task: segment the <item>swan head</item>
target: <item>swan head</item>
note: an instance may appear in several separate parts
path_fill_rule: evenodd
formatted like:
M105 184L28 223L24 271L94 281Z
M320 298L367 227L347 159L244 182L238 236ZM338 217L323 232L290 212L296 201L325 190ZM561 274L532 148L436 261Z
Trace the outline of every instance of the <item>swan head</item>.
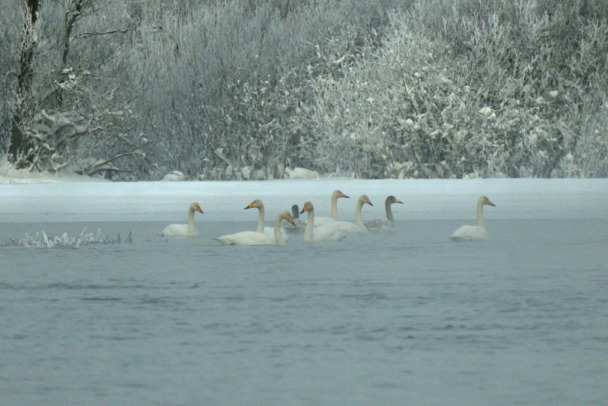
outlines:
M349 196L345 195L342 191L338 190L335 190L332 194L332 198L349 198Z
M370 206L374 206L373 205L370 200L368 196L366 195L362 195L359 199L359 201L361 205L365 204L369 204Z
M488 197L484 195L479 198L479 203L482 205L496 206Z
M396 196L391 195L386 198L386 203L390 204L399 203L397 204L402 204L404 203L395 197Z
M243 209L247 210L246 209L256 208L260 209L260 208L264 207L264 206L263 202L259 199L255 199L257 200L254 200L248 205Z
M295 226L295 223L292 217L288 211L286 210L285 210L281 212L278 217L281 220L285 220Z
M308 202L305 202L303 207L301 211L300 210L300 214L302 214L305 212L312 212L314 211L314 207L312 203L310 201L306 201Z
M193 212L196 211L200 212L200 213L204 214L204 213L201 208L198 202L195 202L190 205L189 210Z

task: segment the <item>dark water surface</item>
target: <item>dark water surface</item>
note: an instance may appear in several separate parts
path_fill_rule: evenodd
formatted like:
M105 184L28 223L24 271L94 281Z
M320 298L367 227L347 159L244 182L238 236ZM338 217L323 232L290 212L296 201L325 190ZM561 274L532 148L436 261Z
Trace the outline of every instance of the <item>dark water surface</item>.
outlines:
M240 222L201 222L196 223L201 235L191 239L167 239L156 236L166 223L141 222L85 224L89 230L112 236L132 232L133 243L89 245L78 248L28 248L11 246L10 239L21 238L25 232L79 235L84 225L71 223L4 223L0 229L0 371L0 392L3 405L131 404L152 405L490 405L606 405L608 398L608 220L488 220L489 241L478 243L452 243L448 237L461 221L403 221L394 233L351 236L340 242L310 245L302 242L302 235L292 235L285 247L223 247L211 238L253 226Z

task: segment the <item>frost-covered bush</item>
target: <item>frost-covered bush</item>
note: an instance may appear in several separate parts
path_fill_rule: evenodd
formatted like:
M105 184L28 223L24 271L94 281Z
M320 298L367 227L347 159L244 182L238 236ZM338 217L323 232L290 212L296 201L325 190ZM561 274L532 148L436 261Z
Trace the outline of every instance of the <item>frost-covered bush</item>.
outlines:
M583 140L590 134L582 125L589 117L600 118L598 113L608 89L608 41L608 8L604 2L591 0L582 2L500 1L490 3L482 1L452 2L451 7L439 7L441 1L418 2L409 19L412 28L437 41L446 44L454 67L452 79L461 86L468 86L476 95L477 103L492 109L491 119L484 123L482 145L486 144L485 153L478 157L488 163L487 171L478 174L493 176L500 174L514 177L525 176L567 176L576 172L572 168L573 162L583 162L585 157L576 157L576 144L588 144L590 140ZM587 176L596 176L600 171L585 171ZM562 164L568 165L568 171L561 168Z
M5 144L9 144L16 128L23 137L23 145L12 158L16 166L37 170L58 171L64 169L90 175L101 174L109 178L135 179L142 178L151 163L147 156L147 140L138 128L137 115L132 108L132 101L138 90L129 88L122 56L120 41L111 41L111 36L129 31L128 20L121 16L125 9L118 4L108 8L108 2L94 3L88 0L73 0L65 2L43 2L36 23L27 31L22 30L20 41L32 43L34 54L29 68L31 72L27 86L17 79L23 72L24 63L9 66L10 71L5 76L13 98L9 103L10 119L8 125L11 129L2 133ZM22 50L18 45L12 51L11 57L17 61ZM110 23L96 13L98 6L104 9ZM27 7L21 8L21 20L28 21ZM124 30L115 28L124 23Z
M355 55L350 48L359 47L367 36L374 36L374 27L382 25L386 8L393 2L352 0L343 2L224 2L208 3L193 8L189 14L178 17L174 12L165 8L160 13L155 7L144 7L142 11L145 22L138 31L140 44L132 56L135 80L144 90L141 107L146 111L146 132L154 133L168 168L177 168L190 175L208 179L237 179L282 177L285 166L310 166L312 162L310 131L305 127L306 105L312 97L307 83L309 78L327 69L335 69L333 56Z
M13 85L17 79L16 74L19 62L19 54L20 42L12 39L18 38L23 27L13 22L22 18L17 2L9 2L1 7L0 16L0 153L4 152L8 150L8 141L7 136L10 131L12 110L13 106L16 101L16 93Z
M600 142L602 136L582 125L592 117L597 120L608 86L608 44L605 39L608 32L607 13L599 20L578 20L571 39L576 42L564 49L564 20L573 16L559 7L551 14L533 1L449 2L438 1L418 2L408 13L395 13L381 49L368 48L354 63L343 67L341 71L320 75L312 81L317 94L310 119L315 138L317 165L325 171L351 174L359 177L565 176L575 175L594 176L604 172L603 161L595 156L576 156L588 150L581 146ZM573 168L579 163L588 161L584 171ZM596 170L589 170L589 165L600 165Z
M459 121L476 109L467 104L467 89L457 87L450 79L449 67L433 53L440 50L430 41L408 29L405 16L394 15L391 29L382 48L376 51L369 48L357 64L344 66L340 72L323 75L314 80L317 97L311 120L314 124L317 164L326 171L351 174L357 177L419 177L452 176L456 168L450 168L455 164L452 150L459 149L454 143L464 143L468 132L466 126L456 127Z
M530 1L436 0L345 0L330 2L301 0L173 1L66 0L41 2L41 12L35 27L31 87L19 85L20 60L27 43L25 26L27 2L10 2L0 9L0 153L7 153L15 122L28 140L17 162L32 168L104 174L115 179L160 179L166 173L178 169L189 179L253 179L284 178L286 168L303 167L324 173L364 177L567 176L606 176L606 100L608 89L608 4L601 0Z
M71 68L66 68L60 74L39 78L39 82L46 85L49 98L61 97L61 102L41 99L37 101L39 110L30 117L25 117L21 123L22 129L30 145L26 152L20 159L27 165L38 170L58 171L66 167L75 172L88 175L100 174L111 177L122 172L136 171L134 163L146 161L146 138L132 130L135 118L127 103L120 98L113 86L105 86L106 82L97 83L91 72L85 71L79 75Z

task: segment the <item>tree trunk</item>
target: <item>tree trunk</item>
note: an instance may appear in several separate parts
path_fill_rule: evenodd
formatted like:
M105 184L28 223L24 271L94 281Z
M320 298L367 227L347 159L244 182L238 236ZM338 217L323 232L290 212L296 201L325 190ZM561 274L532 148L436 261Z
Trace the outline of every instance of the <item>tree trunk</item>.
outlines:
M72 7L68 11L65 16L65 26L66 30L64 40L62 56L62 67L67 67L67 60L70 48L70 37L76 21L82 13L85 6L90 4L84 0L75 0L71 5Z
M18 84L17 93L18 101L16 110L13 114L11 132L11 140L9 148L9 157L14 163L20 154L27 151L27 144L21 127L21 123L26 110L25 101L31 89L33 77L33 61L36 45L34 29L38 16L41 0L26 0L29 16L29 21L24 21L24 31L23 44L20 61L20 68L18 76Z

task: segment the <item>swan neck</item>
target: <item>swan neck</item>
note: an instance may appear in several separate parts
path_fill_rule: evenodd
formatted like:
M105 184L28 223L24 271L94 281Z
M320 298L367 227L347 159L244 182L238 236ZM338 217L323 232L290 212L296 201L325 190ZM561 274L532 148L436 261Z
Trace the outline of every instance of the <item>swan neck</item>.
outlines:
M386 217L389 222L394 223L394 218L392 212L392 205L388 200L385 203L385 205Z
M356 224L361 227L365 230L367 230L367 228L363 222L362 217L361 210L362 212L362 207L364 203L362 200L359 200L356 207Z
M312 210L308 211L307 223L305 229L303 239L308 242L313 240L314 218L314 212L315 211Z
M337 209L337 202L338 196L335 194L333 194L331 200L331 218L337 221L338 220Z
M279 216L275 219L274 228L274 235L278 246L279 245L285 245L285 241L281 233L280 226L282 218L283 217Z
M189 210L188 219L188 228L187 226L188 233L189 233L193 232L195 228L194 223L194 210L192 209Z
M485 223L483 213L483 202L481 201L480 200L477 204L477 212L478 226L485 229Z
M259 212L258 218L257 231L259 233L263 233L264 231L265 211L264 206L262 206L258 208Z

